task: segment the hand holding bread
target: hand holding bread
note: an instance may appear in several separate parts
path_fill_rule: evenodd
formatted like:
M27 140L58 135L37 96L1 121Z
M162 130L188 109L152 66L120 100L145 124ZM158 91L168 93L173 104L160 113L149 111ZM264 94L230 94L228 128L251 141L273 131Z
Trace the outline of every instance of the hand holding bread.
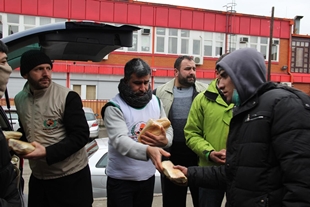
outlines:
M181 170L173 168L174 164L171 161L167 160L166 161L162 161L163 171L166 177L176 184L184 186L185 185L187 185L187 178Z
M3 133L5 136L8 142L8 146L15 152L18 154L23 155L27 154L35 150L35 147L31 144L27 142L21 141L19 140L22 135L22 133L14 131L3 131Z
M9 139L8 142L9 148L10 146L13 150L14 151L18 154L23 155L28 154L36 149L35 148L35 147L31 144L27 142L22 141L14 139Z
M154 135L160 135L164 132L162 132L163 129L166 130L170 127L171 124L169 120L165 117L164 118L158 119L157 120L149 119L146 125L140 133L138 137L138 141L141 142L141 135L143 135L147 132L149 132L153 134Z

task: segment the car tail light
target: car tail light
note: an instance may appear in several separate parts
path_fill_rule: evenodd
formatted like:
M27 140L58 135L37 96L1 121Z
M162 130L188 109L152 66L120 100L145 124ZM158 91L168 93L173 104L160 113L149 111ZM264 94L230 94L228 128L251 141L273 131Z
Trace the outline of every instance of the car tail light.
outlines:
M91 127L99 126L98 125L98 123L93 123Z

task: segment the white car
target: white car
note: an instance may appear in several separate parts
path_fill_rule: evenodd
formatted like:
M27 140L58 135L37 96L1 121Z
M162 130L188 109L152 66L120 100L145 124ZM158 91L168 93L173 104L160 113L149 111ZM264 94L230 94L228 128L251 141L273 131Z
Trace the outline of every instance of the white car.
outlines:
M13 129L15 131L20 128L18 117L18 116L15 106L11 106L9 110L6 106L3 106L3 110L4 110Z
M85 111L85 115L89 128L90 134L90 138L97 138L99 135L99 124L97 120L97 118L98 114L94 114L93 110L92 109L87 107L83 107L84 113Z
M106 176L105 169L107 164L108 154L108 138L97 138L99 139L95 139L91 142L86 145L86 150L88 154L89 164L90 169L91 173L92 186L93 190L93 198L106 197L107 194L106 189L107 174ZM155 178L154 193L161 193L161 183L160 174L156 169Z

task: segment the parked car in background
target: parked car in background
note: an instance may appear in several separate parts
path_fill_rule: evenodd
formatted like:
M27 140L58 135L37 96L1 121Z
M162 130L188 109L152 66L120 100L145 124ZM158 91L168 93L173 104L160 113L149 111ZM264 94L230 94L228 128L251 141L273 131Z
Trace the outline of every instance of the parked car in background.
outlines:
M3 110L5 111L6 115L8 118L9 122L11 125L14 131L15 131L20 128L18 117L18 116L15 106L11 106L9 109L5 106L3 106Z
M92 109L87 107L83 107L84 113L85 111L85 115L89 128L90 134L90 138L97 138L99 135L99 124L97 118L98 114L95 114Z
M91 171L91 176L93 192L93 197L96 198L102 197L106 197L107 194L106 189L107 176L105 171L106 169L108 158L108 138L98 138L87 144L85 147L88 155L90 171ZM160 174L156 169L155 178L154 193L161 193L161 185Z

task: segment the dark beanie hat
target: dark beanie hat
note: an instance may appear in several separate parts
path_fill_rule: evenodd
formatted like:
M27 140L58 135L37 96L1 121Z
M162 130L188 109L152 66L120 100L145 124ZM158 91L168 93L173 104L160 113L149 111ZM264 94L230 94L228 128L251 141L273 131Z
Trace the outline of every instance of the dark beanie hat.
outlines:
M20 72L21 76L23 76L29 72L31 70L37 66L43 64L50 64L51 68L52 68L53 65L51 59L44 53L39 50L30 50L22 54L20 61Z

